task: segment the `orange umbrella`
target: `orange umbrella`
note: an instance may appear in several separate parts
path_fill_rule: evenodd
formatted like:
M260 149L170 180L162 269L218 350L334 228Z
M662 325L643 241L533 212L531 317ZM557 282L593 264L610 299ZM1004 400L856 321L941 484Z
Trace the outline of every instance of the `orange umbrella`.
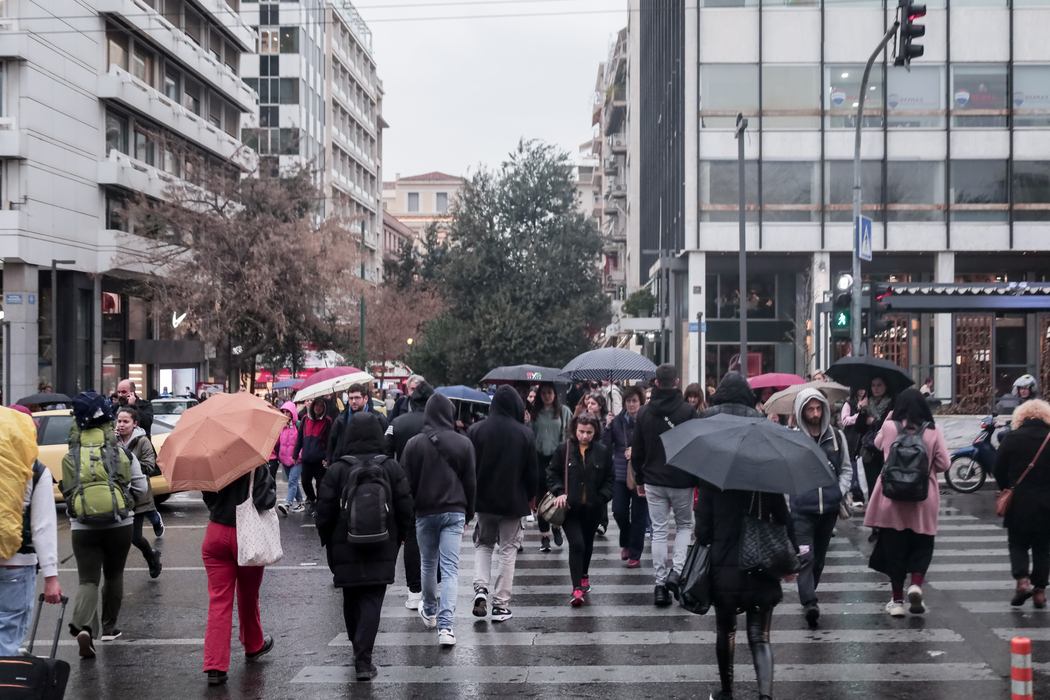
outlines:
M165 442L158 457L158 464L172 491L198 490L211 492L218 491L267 461L281 432L287 423L287 417L267 402L247 392L233 394L217 393L207 401L186 410Z

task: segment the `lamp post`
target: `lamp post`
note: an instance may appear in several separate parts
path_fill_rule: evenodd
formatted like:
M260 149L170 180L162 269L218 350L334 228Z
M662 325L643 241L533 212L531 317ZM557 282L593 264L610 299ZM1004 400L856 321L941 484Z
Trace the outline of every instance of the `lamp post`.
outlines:
M62 260L52 259L51 264L51 390L57 393L57 295L58 291L57 274L57 266L61 264L64 265L71 265L77 262L74 260Z

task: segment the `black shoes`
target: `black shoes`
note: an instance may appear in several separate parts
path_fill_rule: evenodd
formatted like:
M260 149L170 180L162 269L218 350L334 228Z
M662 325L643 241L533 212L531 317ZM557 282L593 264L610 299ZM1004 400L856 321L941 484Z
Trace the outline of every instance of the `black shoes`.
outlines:
M370 681L376 677L378 673L376 666L370 664L366 667L362 666L356 666L356 681Z
M225 684L228 679L228 673L223 671L215 670L208 670L207 675L208 685L218 685Z
M596 535L601 538L605 538L607 529L605 525L599 524L596 531Z
M274 645L274 639L269 635L264 635L264 644L259 650L253 653L246 653L245 655L246 661L253 661L270 652Z
M153 559L149 564L149 576L154 579L158 578L162 570L162 565L160 560L161 556L161 551L156 549L152 549Z
M555 528L552 528L553 539L555 546L560 547L563 545L563 536L560 528Z
M666 580L664 586L667 590L674 598L676 600L680 599L679 591L680 573L672 569Z
M662 607L670 606L672 603L671 595L666 587L662 585L656 585L654 591L654 605Z
M83 658L94 658L96 654L95 649L93 645L92 634L90 630L86 628L79 631L76 638L79 648L79 655Z
M541 539L541 544L540 551L543 553L550 553L551 551L550 536L542 536Z
M816 628L818 625L820 614L818 603L812 602L806 604L804 607L804 615L807 622L811 628Z

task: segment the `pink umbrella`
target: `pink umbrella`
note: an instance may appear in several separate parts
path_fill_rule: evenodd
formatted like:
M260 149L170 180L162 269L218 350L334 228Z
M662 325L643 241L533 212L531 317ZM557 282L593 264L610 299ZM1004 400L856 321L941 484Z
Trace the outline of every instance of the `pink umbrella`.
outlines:
M792 386L805 383L806 380L799 376L794 374L784 373L768 373L753 377L748 380L752 389L757 389L770 387L779 389L783 389Z

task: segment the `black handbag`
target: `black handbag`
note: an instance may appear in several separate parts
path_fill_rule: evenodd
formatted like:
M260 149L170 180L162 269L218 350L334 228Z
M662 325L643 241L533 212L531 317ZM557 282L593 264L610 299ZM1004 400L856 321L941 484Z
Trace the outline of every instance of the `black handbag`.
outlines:
M751 514L756 500L753 493L751 508L743 517L739 551L739 568L748 573L760 575L779 580L784 577L798 572L800 567L796 551L788 536L786 526L762 519L761 494L758 494L758 516Z
M679 601L681 606L693 614L705 615L711 607L710 584L710 547L694 543L689 547L675 596Z

